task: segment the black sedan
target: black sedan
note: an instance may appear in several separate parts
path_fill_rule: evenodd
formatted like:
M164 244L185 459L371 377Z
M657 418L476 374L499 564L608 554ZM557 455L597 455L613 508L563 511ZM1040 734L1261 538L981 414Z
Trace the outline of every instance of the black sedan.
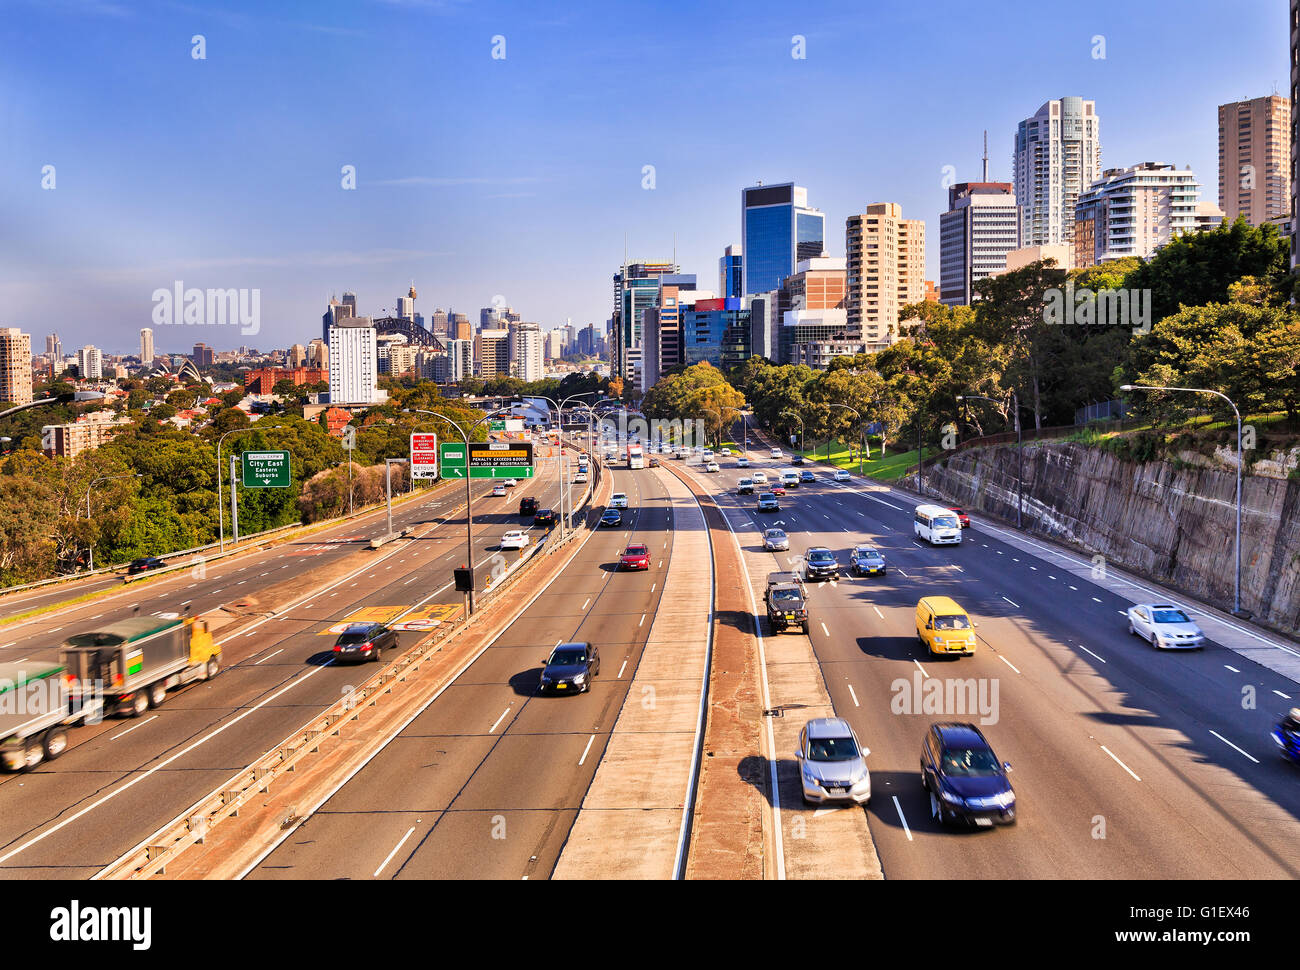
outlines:
M556 513L551 509L542 509L536 512L534 519L534 525L541 527L551 527L555 525L557 521Z
M161 568L167 564L161 559L156 557L143 557L135 560L130 563L127 570L128 575L135 575L139 573Z
M539 692L576 693L589 691L592 679L599 674L600 662L598 648L587 642L571 642L557 645L548 658L544 660L539 685Z
M349 625L337 638L333 651L336 660L352 662L372 661L380 662L383 649L396 649L398 645L398 632L377 623L355 623Z
M601 526L617 526L621 524L621 513L619 509L609 508L603 514L600 521Z
M931 726L926 736L920 761L922 785L930 795L932 812L943 823L962 823L979 827L988 827L998 824L1013 824L1016 819L1016 798L1006 774L1012 769L1009 763L1000 763L987 740L974 724L939 723Z

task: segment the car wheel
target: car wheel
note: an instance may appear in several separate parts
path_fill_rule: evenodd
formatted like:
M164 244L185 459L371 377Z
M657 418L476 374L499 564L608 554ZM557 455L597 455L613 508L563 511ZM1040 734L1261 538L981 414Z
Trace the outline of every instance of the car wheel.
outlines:
M44 748L41 739L37 738L30 738L27 742L24 751L23 771L31 770L38 766L44 759Z
M166 686L162 681L149 686L147 690L147 699L148 707L156 709L164 703L166 695Z
M210 680L214 678L219 671L220 667L218 657L214 656L207 661L205 672L205 679Z
M49 761L57 758L66 750L68 743L68 736L66 730L61 727L52 727L44 736L42 747L44 758Z
M1130 636L1136 636L1136 630L1133 624L1130 620L1128 624L1128 632Z
M373 662L381 662L382 652L382 648L376 648L373 653L372 658Z
M136 717L140 716L145 713L149 706L149 697L145 691L137 691L131 702L131 716Z
M806 620L802 625L802 631L804 635L809 635L810 631L810 623Z

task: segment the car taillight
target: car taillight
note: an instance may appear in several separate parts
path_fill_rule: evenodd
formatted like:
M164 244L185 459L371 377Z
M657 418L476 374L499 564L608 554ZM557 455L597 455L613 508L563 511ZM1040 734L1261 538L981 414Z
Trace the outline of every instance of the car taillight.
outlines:
M333 648L333 652L337 653L341 652L342 649L340 645L336 644Z
M370 651L373 647L373 643L369 642L361 645L361 649L364 651Z

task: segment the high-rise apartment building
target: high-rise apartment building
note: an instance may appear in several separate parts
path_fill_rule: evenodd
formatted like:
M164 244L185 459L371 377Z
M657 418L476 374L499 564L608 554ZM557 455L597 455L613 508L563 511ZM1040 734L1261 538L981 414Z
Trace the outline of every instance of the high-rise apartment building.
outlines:
M151 328L142 328L140 331L140 359L142 364L147 368L151 366L155 355L154 340L153 332Z
M102 359L102 354L100 350L92 345L87 345L77 352L77 364L80 377L84 380L98 380L103 378Z
M1074 260L1077 267L1086 267L1125 257L1148 257L1176 235L1198 230L1197 211L1200 186L1190 169L1179 170L1170 164L1147 162L1124 169L1110 169L1077 199L1074 228Z
M1273 95L1218 106L1219 163L1218 186L1218 204L1230 222L1242 214L1253 227L1290 212L1291 164L1291 126L1292 104L1289 98Z
M791 183L767 186L761 185L742 189L742 232L741 257L743 294L755 294L774 289L793 272L800 261L823 255L825 239L825 218L822 211L807 206L807 189Z
M474 348L472 340L450 339L447 343L448 380L456 382L474 375Z
M949 210L940 216L940 302L950 306L970 304L975 297L974 285L977 281L1006 269L1006 253L1019 246L1019 219L1016 199L1011 182L960 182L949 187Z
M546 360L553 361L559 360L566 354L566 331L562 328L557 328L544 333L544 355Z
M510 376L509 331L504 329L479 330L473 337L475 374L484 378L490 378L499 375Z
M512 323L508 328L509 346L510 375L529 382L541 380L544 375L544 362L543 335L538 324L530 322Z
M449 312L447 323L447 334L450 339L470 340L474 336L471 322L466 314Z
M368 406L378 401L377 384L378 368L377 331L369 317L348 317L333 325L329 333L329 364L330 404L341 406L356 405Z
M440 308L435 309L430 318L430 329L437 337L451 337L447 329L448 317L446 312Z
M669 262L642 262L626 264L614 276L614 313L611 319L611 375L635 382L642 357L642 315L645 310L657 305L661 284L674 285L694 290L697 277L693 274L681 274L677 264Z
M724 254L719 260L719 293L724 297L740 297L744 295L743 284L743 246L733 244L726 247Z
M194 345L192 350L191 359L194 363L196 367L209 367L213 366L214 358L214 350L203 342L199 342Z
M33 401L31 337L17 328L0 328L0 401L13 405L26 404Z
M867 351L875 351L891 345L899 337L899 312L906 304L923 302L925 297L925 221L902 219L900 205L891 202L867 205L865 214L848 217L846 221L846 340L865 343Z
M1095 102L1078 97L1066 97L1044 103L1033 116L1021 122L1017 131L1014 148L1014 193L1020 208L1020 246L1068 242L1073 231L1075 205L1080 194L1101 176L1101 147Z

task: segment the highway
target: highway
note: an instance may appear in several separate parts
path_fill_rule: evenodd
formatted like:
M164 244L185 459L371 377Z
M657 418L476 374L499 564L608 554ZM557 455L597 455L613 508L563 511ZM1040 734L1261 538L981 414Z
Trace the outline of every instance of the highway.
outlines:
M540 879L551 874L626 698L662 594L670 547L667 492L654 471L613 470L613 490L626 492L630 503L621 527L597 529L557 580L538 592L521 616L405 728L251 873L250 878ZM584 639L598 646L602 665L589 693L572 696L536 696L541 663L557 643ZM615 567L623 550L630 542L646 542L654 558L648 571L621 572Z
M331 629L350 619L382 619L424 603L417 615L436 618L462 601L451 585L451 568L464 560L465 515L450 516L464 491L458 484L393 516L395 527L415 525L415 536L370 551L367 539L386 530L383 515L232 562L214 564L201 579L188 575L127 588L121 594L23 624L18 641L0 654L6 659L52 656L62 637L130 615L138 603L146 614L176 609L189 600L198 612L247 594L265 597L264 607L293 607L254 622L223 643L225 669L216 679L179 690L160 708L137 719L116 717L71 731L68 752L30 773L0 775L0 875L17 878L90 877L334 702L371 672L333 664ZM498 537L509 528L527 527L535 542L542 532L516 515L521 494L536 494L543 508L555 502L554 460L541 460L536 478L524 480L504 498L484 498L473 505L479 587L494 567ZM492 483L483 481L475 489L486 492Z
M837 714L848 719L870 753L874 798L865 810L886 878L1295 878L1300 872L1300 850L1294 837L1300 800L1294 769L1278 759L1268 734L1280 710L1293 705L1297 684L1211 642L1202 652L1159 652L1129 636L1123 611L1131 602L1007 543L977 521L960 546L931 548L913 538L912 497L871 482L833 483L826 468L809 464L819 482L788 491L777 514L757 514L755 497L735 495L736 481L753 470L789 469L790 463L751 447L749 471L724 458L722 473L697 475L715 494L742 546L758 603L767 572L790 568L810 545L830 546L847 571L841 582L810 585L811 644ZM981 721L981 712L929 714L917 709L917 681L973 679L995 703L982 728L1001 760L1011 761L1019 815L1017 825L973 832L939 827L920 782L919 757L924 732L935 720ZM979 651L971 658L929 658L918 646L913 609L923 595L952 595L978 623ZM890 565L887 578L847 578L848 552L859 542L877 545ZM761 530L779 522L791 537L789 554L762 552ZM814 811L797 803L781 807L785 813L805 812L815 827ZM799 851L799 842L785 841L786 856Z

